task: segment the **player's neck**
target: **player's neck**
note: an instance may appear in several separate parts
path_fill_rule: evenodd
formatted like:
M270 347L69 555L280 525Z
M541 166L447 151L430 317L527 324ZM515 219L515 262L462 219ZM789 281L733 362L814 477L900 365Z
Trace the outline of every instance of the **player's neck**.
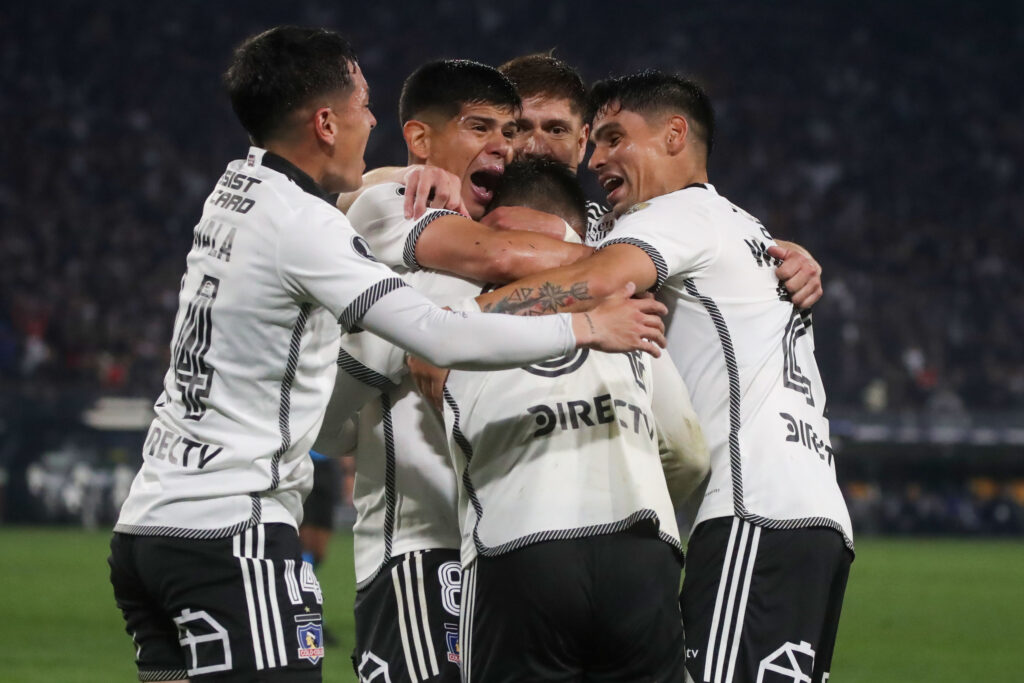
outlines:
M285 159L312 178L320 188L324 189L324 180L329 159L327 159L319 149L308 149L301 145L284 142L268 142L265 147L267 151L275 154Z

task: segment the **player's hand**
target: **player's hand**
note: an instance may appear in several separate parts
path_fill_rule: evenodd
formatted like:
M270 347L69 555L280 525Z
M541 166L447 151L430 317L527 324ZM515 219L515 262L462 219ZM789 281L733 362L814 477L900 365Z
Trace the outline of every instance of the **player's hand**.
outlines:
M440 412L443 408L443 389L450 370L437 367L413 355L408 355L406 361L411 375L420 393Z
M446 209L460 213L468 217L469 213L461 197L462 182L459 177L439 167L426 165L411 165L405 171L402 182L406 186L404 210L406 218L420 218L428 208Z
M821 276L822 270L821 266L806 249L794 243L777 240L779 246L771 246L767 253L783 262L775 271L777 276L789 292L792 303L801 309L808 309L822 297L823 291Z
M516 206L500 206L488 212L479 222L497 229L534 231L561 240L565 240L566 222L558 216L526 207Z
M630 282L617 292L604 299L598 306L586 313L573 313L573 328L578 344L609 352L623 352L642 349L655 357L660 357L660 351L666 344L664 323L661 317L667 314L667 307L653 298L631 298L635 291L635 284Z

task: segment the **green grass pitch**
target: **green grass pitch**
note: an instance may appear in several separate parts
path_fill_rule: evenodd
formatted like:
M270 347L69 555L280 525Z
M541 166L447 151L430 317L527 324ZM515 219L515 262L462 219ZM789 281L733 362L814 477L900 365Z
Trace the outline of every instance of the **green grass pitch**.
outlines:
M1024 541L910 539L862 539L852 570L831 678L832 683L1024 681ZM131 645L113 601L106 565L108 533L64 529L0 527L0 680L12 682L106 683L135 680ZM326 683L354 683L349 657L353 635L351 611L353 587L350 534L338 534L319 576L326 596L326 620L342 643L326 652L324 678Z

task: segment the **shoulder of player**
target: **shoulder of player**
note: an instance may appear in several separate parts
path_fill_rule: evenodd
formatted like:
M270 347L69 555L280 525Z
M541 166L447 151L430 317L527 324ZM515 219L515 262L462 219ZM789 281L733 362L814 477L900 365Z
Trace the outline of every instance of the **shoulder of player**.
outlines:
M385 182L365 188L353 202L348 212L350 216L355 212L363 211L369 208L376 208L384 206L393 206L404 207L405 197L405 188L401 183Z

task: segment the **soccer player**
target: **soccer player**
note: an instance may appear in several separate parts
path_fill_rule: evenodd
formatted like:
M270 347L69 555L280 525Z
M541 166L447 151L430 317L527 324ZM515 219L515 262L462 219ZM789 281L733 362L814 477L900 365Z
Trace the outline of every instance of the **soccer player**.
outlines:
M499 70L512 80L523 99L523 109L517 120L517 133L514 143L517 156L550 158L562 162L574 170L584 161L590 125L587 114L587 90L578 72L568 64L548 54L538 53L515 58L500 66ZM783 261L776 272L802 308L808 308L821 297L820 266L805 249L793 243L778 240L769 250L770 255ZM559 225L549 216L521 207L510 207L491 212L485 220L491 226L535 230L558 236ZM597 202L588 201L588 227L584 242L588 247L597 245L613 224L608 209Z
M825 394L815 361L810 317L799 310L775 276L769 231L758 221L723 197L708 183L707 162L714 143L714 120L709 97L690 80L651 71L597 83L592 93L594 151L589 166L598 174L617 221L594 256L481 296L485 310L540 312L571 309L575 301L630 281L653 291L668 305L668 349L688 388L711 450L711 475L689 544L687 570L681 599L686 637L687 670L694 682L762 681L766 671L816 683L827 679L853 546L849 516L837 482L824 409Z
M517 128L514 145L517 158L545 158L563 163L575 172L585 157L590 124L586 121L587 107L587 89L579 73L569 65L549 54L539 53L516 57L497 68L514 83L523 101L522 111L517 118ZM532 213L525 207L505 206L489 213L486 222L491 225L541 230L546 223L544 214ZM596 244L598 236L594 233L607 209L595 201L587 201L588 227L585 244ZM549 217L547 229L557 231L557 222L553 226Z
M336 208L324 200L325 193L356 188L361 181L364 148L376 122L369 108L369 90L350 45L335 32L281 26L242 42L224 78L234 110L253 142L245 158L231 163L205 202L182 280L168 372L143 449L144 460L115 526L109 561L115 596L136 646L139 675L142 680L319 680L323 651L320 589L311 570L302 561L297 529L313 468L307 453L318 431L333 383L339 324L348 331L358 325L446 365L509 367L561 355L580 345L647 349L664 340L647 301L614 299L582 318L526 321L507 316L456 314L438 308L381 264Z
M708 452L681 379L666 354L654 361L639 354L583 353L502 372L449 374L445 391L445 421L459 478L463 574L461 650L464 681L618 680L683 681L683 637L677 601L682 552L673 506L694 490L707 472ZM493 202L528 207L557 214L583 233L587 222L584 197L574 173L557 162L531 158L509 166Z
M392 681L457 680L459 655L457 647L458 601L461 571L455 476L449 461L445 434L439 415L422 399L406 375L405 352L367 333L345 336L339 356L339 377L381 390L381 396L360 411L354 496L357 513L354 535L357 586L355 666L365 680L385 669ZM363 191L347 212L352 225L368 239L374 253L438 303L451 304L476 297L488 282L503 282L588 255L591 250L532 233L496 230L449 210L431 209L418 218L406 218L405 188L397 183L383 183ZM493 68L467 60L443 60L422 65L404 82L399 109L411 164L429 164L459 178L461 200L472 218L481 218L512 155L511 141L520 100L512 84ZM360 406L359 396L340 388L334 395L316 450L337 452L329 442L335 425Z

